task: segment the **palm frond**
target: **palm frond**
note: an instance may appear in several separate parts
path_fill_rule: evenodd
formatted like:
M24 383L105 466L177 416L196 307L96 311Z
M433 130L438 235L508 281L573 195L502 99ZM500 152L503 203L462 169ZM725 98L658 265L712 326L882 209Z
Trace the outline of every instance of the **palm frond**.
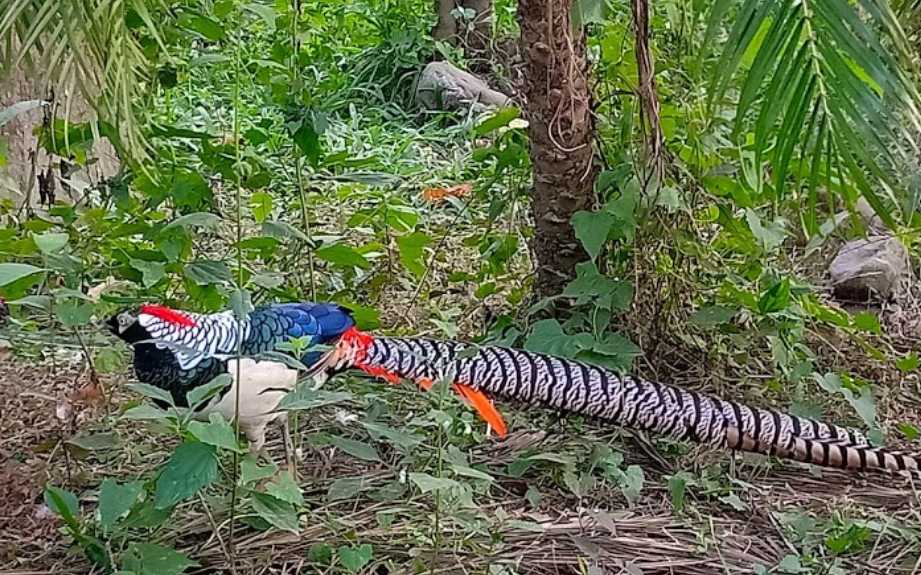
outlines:
M7 72L23 64L50 86L64 87L64 108L69 110L75 90L94 108L103 134L109 138L123 160L142 165L149 156L149 144L144 134L143 97L149 90L152 64L145 55L136 32L130 29L126 17L129 11L138 17L161 48L165 48L156 30L150 10L145 0L10 0L0 12L0 61Z
M920 97L906 70L911 59L908 40L886 0L859 0L857 4L844 0L744 0L728 33L724 50L717 61L710 89L712 103L724 99L737 75L742 77L737 106L735 132L738 139L750 138L758 167L766 158L772 169L771 186L777 203L789 193L789 179L797 183L796 193L804 190L804 223L810 232L815 232L818 189L823 186L830 195L839 195L850 208L861 194L891 228L896 225L895 211L904 192L900 173L908 164L917 164L917 139L921 129ZM732 11L733 0L716 0L706 37L713 40L724 16ZM750 63L744 72L738 73L746 57Z

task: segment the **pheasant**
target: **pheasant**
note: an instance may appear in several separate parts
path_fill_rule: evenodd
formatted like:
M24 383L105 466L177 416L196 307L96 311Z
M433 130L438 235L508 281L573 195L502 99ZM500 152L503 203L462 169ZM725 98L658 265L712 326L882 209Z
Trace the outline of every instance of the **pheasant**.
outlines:
M233 382L195 415L206 420L211 411L221 413L228 421L234 418L239 375L240 425L254 452L260 451L264 443L266 426L273 422L287 423L286 413L275 411L283 396L294 388L299 378L298 371L276 361L261 361L253 356L275 350L277 345L292 338L308 337L310 345L325 344L336 340L355 324L348 310L335 304L291 303L267 305L257 308L240 321L229 311L213 314L199 314L184 312L157 305L144 305L139 308L124 310L110 317L106 322L112 333L134 347L134 370L139 381L169 391L176 405L187 406L186 392L209 382L221 373L229 373ZM309 349L300 360L308 366L320 359L323 352ZM241 346L239 364L236 359L238 338ZM327 374L318 374L315 378L322 380Z
M919 475L919 457L871 446L864 435L858 431L769 409L752 407L672 386L618 374L587 363L516 349L416 338L376 337L352 327L342 334L335 346L309 370L307 374L356 368L394 383L404 379L412 380L427 388L435 381L450 380L457 390L469 400L500 437L507 434L505 423L486 395L490 394L599 418L625 426L728 449L773 455L821 466L858 470L881 470Z

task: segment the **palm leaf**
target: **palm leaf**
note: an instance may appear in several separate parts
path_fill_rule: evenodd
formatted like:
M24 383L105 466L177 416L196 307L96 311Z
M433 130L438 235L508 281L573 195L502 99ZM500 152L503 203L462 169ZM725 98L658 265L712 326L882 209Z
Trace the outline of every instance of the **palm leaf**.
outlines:
M886 0L859 0L858 5L846 0L742 0L711 78L711 105L721 103L733 87L735 77L741 76L736 115L735 136L743 141L750 133L758 167L764 159L770 162L775 203L782 201L790 192L790 181L795 182L794 192L804 191L803 224L810 233L817 231L818 190L824 188L831 201L837 195L850 209L861 194L890 227L895 227L901 198L905 195L902 174L917 155L917 136L921 128L920 97L906 70L912 57L908 40ZM717 0L712 9L706 38L714 38L722 20L733 11L733 0ZM740 73L742 58L760 35L760 43L748 69Z
M155 27L148 4L160 7L159 1L131 0L9 0L0 10L0 60L7 72L21 65L46 79L49 85L64 89L64 110L69 111L74 93L78 92L94 109L105 134L124 160L142 166L149 157L149 145L144 133L143 102L151 84L151 64L143 52L137 36L128 26L126 16L131 9L144 23L148 32L165 51L164 45Z

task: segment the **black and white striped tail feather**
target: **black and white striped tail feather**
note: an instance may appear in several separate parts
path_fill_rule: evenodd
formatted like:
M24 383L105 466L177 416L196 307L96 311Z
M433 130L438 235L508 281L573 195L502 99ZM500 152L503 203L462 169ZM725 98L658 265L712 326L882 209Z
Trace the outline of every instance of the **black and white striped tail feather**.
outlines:
M448 378L491 394L600 418L625 426L665 434L672 437L737 450L765 453L823 466L856 469L879 469L919 473L919 460L912 456L871 446L864 435L855 430L786 414L772 409L755 408L668 385L622 376L590 364L537 353L495 346L476 347L469 344L414 338L383 338L376 338L363 355L362 363L382 368L410 380ZM329 367L346 367L350 360L349 350L336 349L328 357Z

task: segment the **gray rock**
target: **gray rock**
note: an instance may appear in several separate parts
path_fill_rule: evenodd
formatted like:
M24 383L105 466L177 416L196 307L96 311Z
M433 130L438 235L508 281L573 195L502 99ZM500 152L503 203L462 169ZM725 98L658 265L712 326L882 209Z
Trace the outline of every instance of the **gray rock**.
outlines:
M899 279L909 270L909 260L907 250L897 238L883 235L877 235L862 239L851 240L842 246L830 266L831 283L836 296L841 299L856 301L864 301L871 297L887 299L893 295Z
M477 110L493 106L505 106L511 103L509 97L492 89L480 78L443 61L436 61L428 64L420 75L415 94L416 103L427 110L456 110L472 106Z
M862 197L856 202L856 210L860 215L864 223L869 229L871 233L888 233L888 228L872 207L867 200Z

